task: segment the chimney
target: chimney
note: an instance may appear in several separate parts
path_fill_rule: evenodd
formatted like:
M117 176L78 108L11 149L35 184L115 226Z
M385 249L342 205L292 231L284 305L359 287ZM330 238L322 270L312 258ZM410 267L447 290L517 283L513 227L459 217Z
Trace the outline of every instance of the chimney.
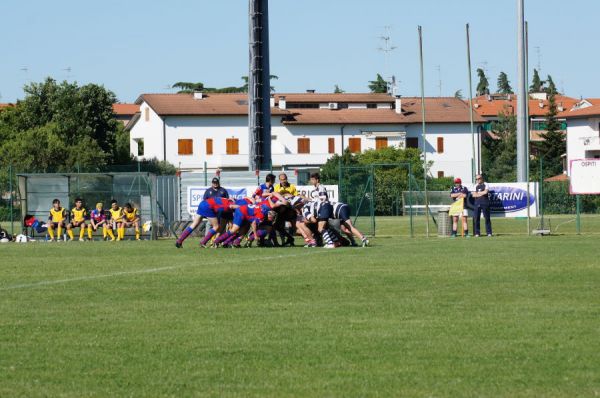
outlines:
M286 108L286 97L284 96L279 96L279 109L285 110Z
M544 108L544 104L542 100L539 101L539 106L540 108Z
M275 107L275 99L274 95L271 95L270 98L270 106L271 108Z
M395 111L397 114L401 114L402 112L401 106L402 104L401 95L396 95L395 98Z
M193 94L193 98L196 100L202 100L203 98L203 93L200 91L194 91Z
M559 112L563 112L564 111L564 107L562 102L560 102L558 106L558 110Z

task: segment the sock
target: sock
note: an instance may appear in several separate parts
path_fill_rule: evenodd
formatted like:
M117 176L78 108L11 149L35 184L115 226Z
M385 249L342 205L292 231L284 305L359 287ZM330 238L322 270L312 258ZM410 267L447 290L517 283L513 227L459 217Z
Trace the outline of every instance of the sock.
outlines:
M464 235L467 236L468 234L468 229L465 229L464 231Z
M140 238L140 232L139 228L135 228L135 234L136 240L139 240Z
M93 237L93 230L92 226L88 226L88 238L90 241Z
M57 239L60 239L62 235L62 225L61 227L60 223L57 229Z
M231 234L231 236L227 239L225 240L224 244L228 245L233 243L238 237L238 234ZM241 238L240 239L241 241Z
M252 242L254 241L256 237L254 233L255 232L250 232L249 236L248 237L248 242Z
M187 227L182 233L177 240L177 243L181 244L193 231L194 230L190 227Z
M124 227L120 227L119 230L119 235L120 239L124 239L125 233L125 229Z
M355 246L356 242L353 235L351 234L347 234L347 237L353 246L354 244Z
M80 232L79 239L82 240L83 240L85 232L85 227L80 227Z
M239 246L240 245L243 238L242 236L238 236L233 242L234 247L235 246Z
M103 238L106 238L107 236L107 229L105 225L103 225L102 228L103 234Z
M48 228L48 233L51 239L54 239L55 235L54 237L54 229L51 227Z
M71 240L75 239L74 238L74 235L72 229L68 229L67 232L68 235Z
M333 243L333 241L327 229L326 229L322 231L322 236L325 244L328 245L332 245Z
M112 229L110 228L108 228L107 231L109 237L113 240L115 239L115 237Z
M216 232L213 227L208 230L208 232L203 238L201 241L201 245L206 245L212 238L216 233Z
M457 235L457 230L453 229L452 231L452 235Z
M225 241L230 238L233 234L228 231L227 231L216 239L214 243L217 244L219 244Z

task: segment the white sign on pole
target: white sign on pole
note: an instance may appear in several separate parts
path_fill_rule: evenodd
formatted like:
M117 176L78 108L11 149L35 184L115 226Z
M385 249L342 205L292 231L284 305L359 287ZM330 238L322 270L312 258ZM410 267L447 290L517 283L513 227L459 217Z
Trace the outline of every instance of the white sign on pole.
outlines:
M570 161L570 194L600 194L600 159L578 159Z

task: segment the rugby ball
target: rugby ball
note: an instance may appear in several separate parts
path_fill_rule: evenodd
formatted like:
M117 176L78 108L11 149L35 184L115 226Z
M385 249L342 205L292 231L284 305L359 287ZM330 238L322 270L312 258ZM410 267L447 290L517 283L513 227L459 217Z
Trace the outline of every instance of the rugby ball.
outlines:
M142 229L145 232L150 232L152 228L152 222L149 220L143 224Z
M7 238L2 238L1 240L0 238L0 243L9 243L9 239Z
M16 240L17 243L27 243L28 241L28 237L22 234L18 234L20 235L17 235Z

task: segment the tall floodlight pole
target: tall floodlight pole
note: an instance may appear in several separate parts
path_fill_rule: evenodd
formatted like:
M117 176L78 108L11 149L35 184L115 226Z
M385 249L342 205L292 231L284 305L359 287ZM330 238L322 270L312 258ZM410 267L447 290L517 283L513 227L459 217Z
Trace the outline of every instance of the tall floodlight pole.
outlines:
M528 96L526 87L527 81L526 77L525 36L524 0L517 0L518 38L518 90L517 131L517 182L527 182L527 123L528 125L527 106Z
M268 14L268 0L249 0L249 77L248 81L249 133L249 170L268 170L271 166L271 125L270 92L269 47Z
M425 213L426 219L426 236L429 237L429 209L427 187L427 150L426 132L425 111L424 77L423 56L422 33L422 27L418 25L419 46L420 68L420 77L421 99L422 127L423 156L424 180Z
M481 170L476 171L476 151L475 139L473 109L472 82L472 69L471 64L470 41L470 30L468 22L466 25L467 55L468 74L469 94L469 108L470 124L470 128L472 143L472 147L471 176L472 183L475 183L475 178L476 172L481 172ZM479 164L478 160L477 164Z

